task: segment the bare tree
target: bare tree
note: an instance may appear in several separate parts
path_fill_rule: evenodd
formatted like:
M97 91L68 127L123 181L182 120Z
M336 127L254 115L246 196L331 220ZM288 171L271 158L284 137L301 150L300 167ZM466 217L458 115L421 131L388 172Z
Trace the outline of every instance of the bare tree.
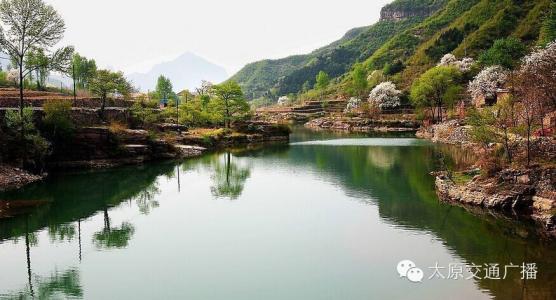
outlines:
M41 0L2 0L0 3L0 47L9 54L19 69L20 108L20 114L23 115L23 85L25 76L32 71L26 68L24 61L27 52L34 47L46 49L51 47L58 43L62 38L65 30L65 23L61 17L52 6L48 5Z

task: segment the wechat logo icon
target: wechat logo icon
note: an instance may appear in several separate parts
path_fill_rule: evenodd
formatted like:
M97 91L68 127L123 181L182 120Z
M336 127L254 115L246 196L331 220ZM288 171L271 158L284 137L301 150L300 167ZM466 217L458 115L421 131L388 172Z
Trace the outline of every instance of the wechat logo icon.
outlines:
M417 268L415 263L409 260L403 260L398 263L397 267L397 271L400 277L401 278L405 278L411 282L416 283L422 282L424 275L423 271L419 268Z

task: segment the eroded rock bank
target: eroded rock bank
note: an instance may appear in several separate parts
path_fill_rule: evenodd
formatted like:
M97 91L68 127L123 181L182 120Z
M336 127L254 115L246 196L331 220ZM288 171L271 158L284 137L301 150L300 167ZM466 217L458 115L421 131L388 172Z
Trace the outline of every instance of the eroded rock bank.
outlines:
M436 184L437 192L441 200L453 203L479 207L502 212L520 219L530 219L537 223L551 237L556 237L556 168L544 168L539 167L525 170L506 169L491 177L483 178L477 175L471 181L464 183L458 183L447 172L443 172L436 177Z
M515 162L510 165L493 167L492 163L497 151L502 146L494 144L485 147L473 142L471 138L471 127L457 120L453 120L420 129L417 133L418 137L431 140L435 142L460 146L477 153L478 159L474 166L468 166L470 171L456 172L452 173L447 171L436 173L436 189L440 199L453 204L469 207L478 207L487 210L501 213L519 220L527 220L535 222L540 228L542 233L552 238L556 238L556 168L553 163L556 159L556 142L553 137L535 138L533 150L543 156L543 162L528 166L524 163ZM524 147L525 140L514 140L516 150ZM515 156L524 154L516 151Z
M7 165L0 165L0 192L17 189L34 182L42 180L47 174L40 175L32 174L22 169L17 168Z
M190 158L200 156L209 151L234 146L275 142L289 142L289 127L261 122L246 122L241 124L236 124L233 129L209 128L189 130L184 126L172 124L157 124L157 132L138 129L116 128L109 126L81 127L74 132L71 137L61 143L53 145L53 150L46 162L46 170L51 171L74 169L85 169L108 168L126 165L143 163L157 160ZM36 175L21 169L5 165L0 165L0 191L17 189L31 183L45 178L48 174Z
M324 117L311 120L305 124L306 127L314 129L321 129L338 130L356 132L413 132L417 131L420 125L418 121L403 119L375 119L359 117L350 117L330 116L328 117Z

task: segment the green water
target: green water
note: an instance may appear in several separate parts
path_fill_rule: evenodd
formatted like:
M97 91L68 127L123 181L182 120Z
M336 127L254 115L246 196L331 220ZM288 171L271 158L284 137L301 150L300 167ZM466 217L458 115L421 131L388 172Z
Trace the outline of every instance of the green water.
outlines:
M44 206L19 211L17 216L0 220L0 298L73 299L392 299L556 299L556 245L539 238L534 228L500 216L439 203L429 172L444 167L454 167L473 159L468 154L453 148L436 146L407 137L390 138L320 133L296 130L289 145L258 147L213 154L179 163L160 163L102 171L61 174L17 192L0 194L0 200L48 201ZM520 265L525 262L538 264L537 279L523 280L519 270L511 270L505 279L428 279L436 262L447 269L450 264L481 265L491 263ZM422 283L413 283L399 276L395 266L405 258L413 261L426 273Z

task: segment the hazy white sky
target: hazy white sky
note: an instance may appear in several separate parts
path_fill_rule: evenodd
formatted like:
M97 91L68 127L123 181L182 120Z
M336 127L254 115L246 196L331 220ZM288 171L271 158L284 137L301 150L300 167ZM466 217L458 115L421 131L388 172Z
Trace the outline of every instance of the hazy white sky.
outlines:
M276 58L309 52L339 38L349 29L374 23L378 20L381 7L393 0L285 0L275 1L253 0L155 0L44 0L56 8L65 20L67 29L63 43L74 45L81 54L94 58L101 67L109 67L127 72L147 71L150 66L161 61L170 60L187 51L191 51L225 68L231 75L247 63L266 58Z

